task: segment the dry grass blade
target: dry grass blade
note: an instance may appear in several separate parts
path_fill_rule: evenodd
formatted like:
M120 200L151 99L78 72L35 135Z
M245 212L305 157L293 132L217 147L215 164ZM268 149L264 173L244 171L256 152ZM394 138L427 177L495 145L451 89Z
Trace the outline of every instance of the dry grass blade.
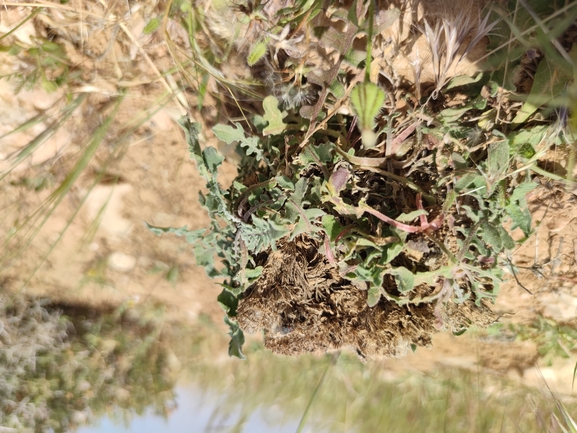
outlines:
M9 168L4 171L0 177L0 182L13 170L18 166L27 158L31 156L44 143L63 126L68 119L80 106L87 96L86 94L80 94L76 99L66 106L56 120L49 125L37 136L14 155L8 158L13 160ZM42 116L40 116L26 122L3 137L7 136L18 131L24 130L40 120Z
M5 251L11 252L2 258L3 261L10 260L16 257L20 257L23 253L30 245L35 236L57 208L60 203L67 195L75 183L86 168L100 146L113 121L122 101L122 96L116 100L115 106L111 113L98 129L94 133L91 141L84 150L80 158L61 184L58 187L44 202L41 206L28 216L4 242L3 246ZM15 238L19 239L15 246L14 244Z
M436 98L441 89L446 85L450 78L448 74L451 68L459 64L483 38L487 36L497 24L497 20L489 23L490 13L487 13L483 19L477 19L471 15L471 11L462 11L455 16L442 17L432 25L425 17L424 22L424 28L418 27L422 34L426 37L431 54L436 87L431 97ZM418 74L418 65L413 65L416 78Z

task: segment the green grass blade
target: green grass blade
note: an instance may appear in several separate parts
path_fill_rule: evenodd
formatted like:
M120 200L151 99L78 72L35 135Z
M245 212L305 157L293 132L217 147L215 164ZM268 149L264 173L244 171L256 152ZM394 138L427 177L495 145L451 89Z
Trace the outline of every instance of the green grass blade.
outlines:
M61 116L33 139L23 149L19 151L11 165L0 177L0 181L4 179L12 170L28 157L56 132L74 112L86 98L88 94L81 94L71 103L65 107ZM17 129L27 128L31 126L31 122L36 122L36 118L33 118L18 127Z
M16 31L25 24L32 19L40 12L42 11L42 8L37 8L28 16L19 23L16 26L6 33L0 36L0 41L9 36Z
M571 391L573 391L573 387L575 386L575 377L577 374L577 361L575 364L575 368L573 370L573 381L571 383Z
M17 228L16 233L7 239L4 243L4 248L7 249L7 244L11 238L21 231L25 226L30 224L30 229L24 234L24 238L18 247L13 250L11 255L17 257L28 247L38 232L61 202L68 193L81 174L86 168L102 142L114 119L119 108L123 97L120 97L116 102L116 106L106 120L95 132L91 141L84 151L83 155L78 161L72 170L56 190L52 192L45 202ZM39 219L43 219L40 224L34 224Z

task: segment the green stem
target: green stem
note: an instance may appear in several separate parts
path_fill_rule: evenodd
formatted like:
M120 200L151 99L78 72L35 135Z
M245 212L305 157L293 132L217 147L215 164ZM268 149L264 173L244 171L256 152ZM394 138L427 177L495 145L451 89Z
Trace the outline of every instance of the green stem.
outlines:
M373 31L374 15L374 0L369 0L369 22L367 34L367 40L365 72L365 82L370 82L370 73L372 58Z

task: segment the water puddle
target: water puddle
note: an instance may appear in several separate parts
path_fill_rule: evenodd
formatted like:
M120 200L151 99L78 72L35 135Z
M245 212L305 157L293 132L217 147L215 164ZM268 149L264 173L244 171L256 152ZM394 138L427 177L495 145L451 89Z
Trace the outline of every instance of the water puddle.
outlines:
M211 433L237 431L241 431L257 433L267 433L272 431L282 433L294 433L298 427L298 420L286 423L282 423L282 413L278 407L274 407L259 410L251 414L245 420L241 411L237 410L232 413L223 414L219 409L223 398L211 393L204 393L191 385L185 386L181 385L176 388L176 407L166 418L150 413L135 417L127 424L105 417L96 425L79 428L78 433L126 433L130 432L147 433L156 433L161 431L168 433L181 433L202 432Z

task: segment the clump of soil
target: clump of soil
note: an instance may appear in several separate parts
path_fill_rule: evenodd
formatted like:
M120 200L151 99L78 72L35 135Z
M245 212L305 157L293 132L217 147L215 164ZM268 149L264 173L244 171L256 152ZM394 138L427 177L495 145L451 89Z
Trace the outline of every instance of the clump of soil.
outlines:
M373 307L367 306L367 292L340 275L337 267L331 264L319 251L319 243L309 238L300 236L293 241L280 242L276 251L272 251L260 257L265 269L257 282L247 290L239 305L236 318L243 331L252 334L263 328L265 347L276 353L287 355L299 355L305 353L319 353L349 347L356 351L361 358L402 357L410 346L430 347L433 334L447 329L458 331L473 324L485 326L494 321L494 316L490 309L482 303L479 307L470 299L459 305L452 302L437 304L430 303L399 305L383 298Z

